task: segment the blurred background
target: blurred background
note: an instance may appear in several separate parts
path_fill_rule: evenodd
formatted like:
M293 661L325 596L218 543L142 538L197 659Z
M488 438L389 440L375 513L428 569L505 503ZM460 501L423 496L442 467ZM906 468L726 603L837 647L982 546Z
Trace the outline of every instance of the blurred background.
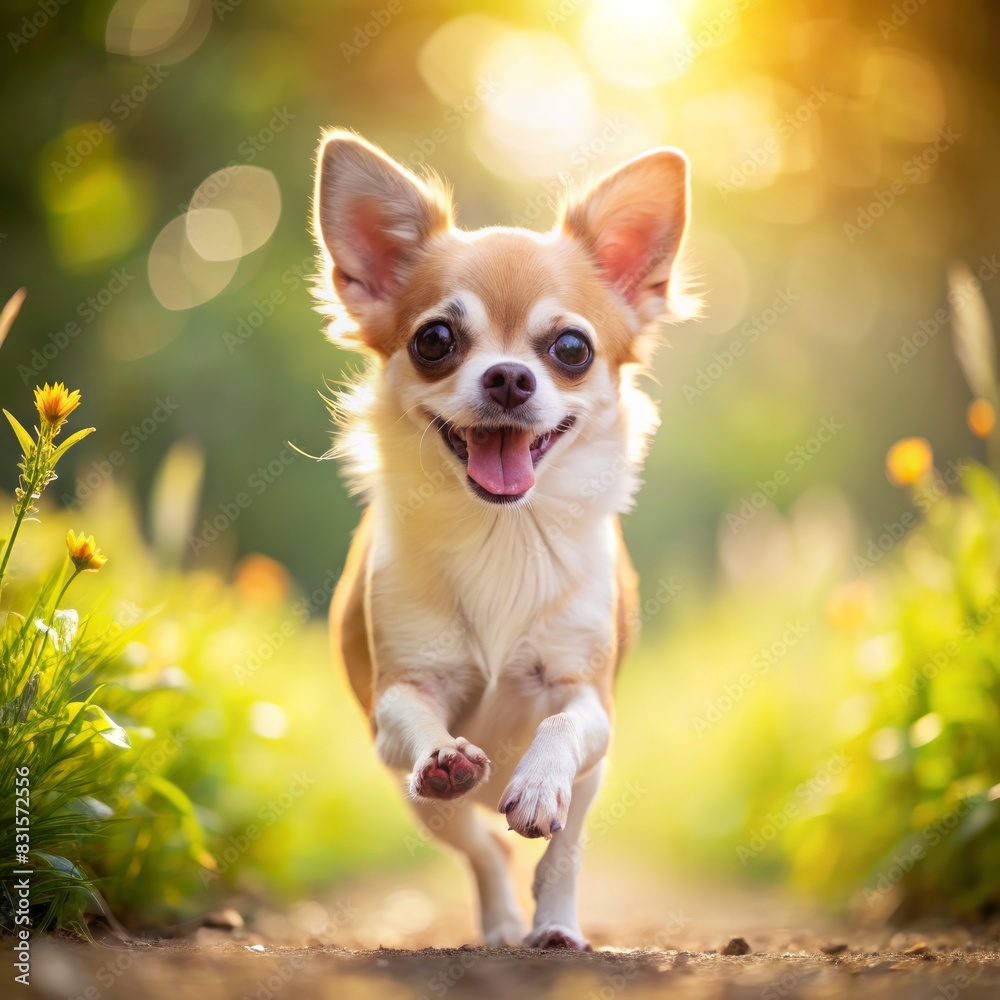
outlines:
M414 169L434 169L453 182L461 224L550 227L560 188L662 142L682 147L692 160L693 215L687 264L706 306L701 320L667 330L648 388L664 417L627 535L643 580L643 642L621 678L620 726L595 855L633 851L644 863L793 886L870 915L952 912L973 919L996 911L1000 870L997 626L989 609L998 584L997 488L987 463L996 395L989 313L1000 303L1000 204L994 190L1000 156L996 4L929 0L554 0L538 3L131 0L12 0L5 5L0 112L8 125L0 171L0 296L27 287L27 302L0 355L0 401L29 424L31 386L58 378L83 391L82 423L98 429L67 458L21 566L27 575L44 570L43 545L71 525L95 532L112 562L86 593L106 614L117 599L157 609L119 665L120 715L155 741L181 740L156 768L190 799L173 820L164 817L165 792L152 790L105 846L80 851L115 909L134 924L179 919L230 893L300 902L349 871L424 864L436 850L404 846L414 830L390 778L352 744L366 739L364 722L327 664L322 618L359 514L332 465L309 460L329 448L330 424L319 393L358 363L325 341L308 292L314 252L307 226L314 149L324 126L353 128ZM0 435L0 489L14 492L17 440ZM289 792L303 767L316 782L302 796ZM290 801L267 823L259 811L280 794ZM886 473L886 453L901 437L911 440Z

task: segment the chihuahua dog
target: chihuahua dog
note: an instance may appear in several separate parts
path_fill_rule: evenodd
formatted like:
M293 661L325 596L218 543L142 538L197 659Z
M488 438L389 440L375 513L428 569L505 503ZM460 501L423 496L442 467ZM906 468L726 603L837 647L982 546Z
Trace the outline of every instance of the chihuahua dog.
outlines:
M417 815L429 829L468 857L477 884L485 943L587 949L578 923L575 888L585 816L598 790L612 728L612 684L635 620L636 579L619 530L619 515L630 507L657 412L633 379L649 359L657 321L678 316L677 259L687 221L688 169L682 152L656 147L566 197L551 233L499 227L470 232L455 227L450 192L433 175L420 179L353 133L337 130L323 136L318 155L313 221L321 254L320 309L331 317L330 339L368 355L367 371L334 404L344 426L332 453L344 460L351 484L367 503L330 611L333 648L372 724L377 754L387 767L403 773ZM527 934L507 870L509 847L474 804L504 813L510 831L549 841L534 879L535 914Z

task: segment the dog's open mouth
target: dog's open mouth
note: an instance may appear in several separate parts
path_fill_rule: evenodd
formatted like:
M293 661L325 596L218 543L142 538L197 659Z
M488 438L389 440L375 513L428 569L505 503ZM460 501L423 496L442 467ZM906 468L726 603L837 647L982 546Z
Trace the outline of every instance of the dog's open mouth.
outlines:
M482 499L498 503L514 502L526 494L535 483L534 468L560 437L574 425L575 418L569 415L558 426L541 434L515 426L488 427L484 426L458 427L437 417L436 424L446 445L466 465L468 477L475 491Z

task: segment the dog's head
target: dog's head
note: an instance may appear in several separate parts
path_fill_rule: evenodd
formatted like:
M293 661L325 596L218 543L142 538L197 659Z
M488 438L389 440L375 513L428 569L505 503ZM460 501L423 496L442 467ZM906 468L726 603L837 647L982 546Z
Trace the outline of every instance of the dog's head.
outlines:
M314 206L316 232L322 251L336 339L374 355L383 367L383 381L405 419L432 431L453 468L472 494L487 503L516 503L531 494L560 450L588 446L588 425L620 405L623 366L646 361L650 325L669 311L671 275L685 228L687 212L687 163L680 151L662 147L635 158L565 200L555 229L544 236L513 227L466 232L454 227L450 195L436 180L421 180L356 135L338 131L325 136L320 147Z

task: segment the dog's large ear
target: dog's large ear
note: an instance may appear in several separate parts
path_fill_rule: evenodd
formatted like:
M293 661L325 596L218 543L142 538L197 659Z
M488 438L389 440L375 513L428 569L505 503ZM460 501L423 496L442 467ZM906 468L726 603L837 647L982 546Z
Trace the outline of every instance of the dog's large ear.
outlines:
M564 232L581 241L594 258L605 280L634 307L643 321L650 322L659 318L666 312L671 276L686 226L688 211L688 163L683 153L673 148L661 147L631 159L569 199L563 209L559 224Z
M422 247L434 235L452 225L451 201L441 186L422 181L371 144L352 133L338 130L325 135L319 149L314 199L314 226L325 260L336 301L330 301L330 288L325 289L330 313L336 314L346 311L353 323L335 322L335 332L378 350L391 316L393 300Z

